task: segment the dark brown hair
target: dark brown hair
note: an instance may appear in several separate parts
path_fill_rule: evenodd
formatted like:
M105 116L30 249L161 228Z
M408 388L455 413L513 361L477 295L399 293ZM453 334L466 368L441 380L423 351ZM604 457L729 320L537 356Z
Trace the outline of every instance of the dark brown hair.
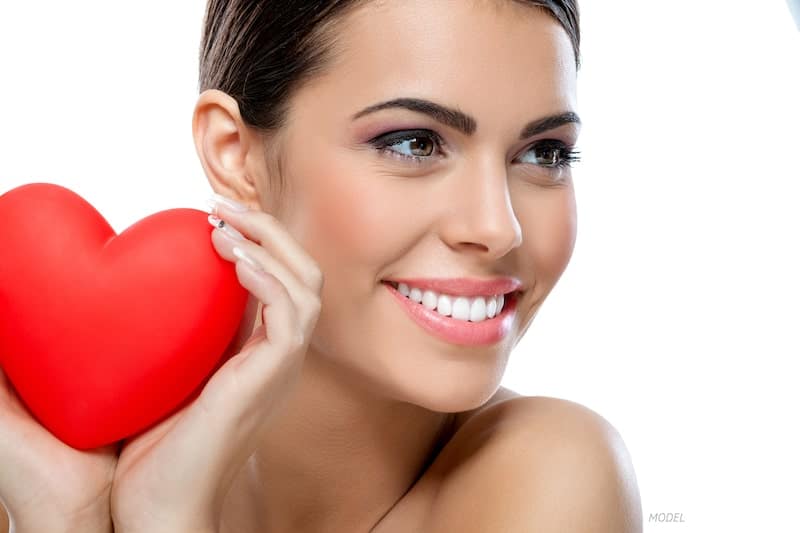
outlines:
M249 125L269 133L281 129L286 118L291 94L304 83L319 73L327 65L335 38L337 22L353 9L363 4L366 0L209 0L206 9L200 49L199 72L199 90L218 89L228 94L238 102L242 119ZM500 0L513 1L545 10L561 24L573 43L576 65L580 63L580 43L579 14L576 0Z

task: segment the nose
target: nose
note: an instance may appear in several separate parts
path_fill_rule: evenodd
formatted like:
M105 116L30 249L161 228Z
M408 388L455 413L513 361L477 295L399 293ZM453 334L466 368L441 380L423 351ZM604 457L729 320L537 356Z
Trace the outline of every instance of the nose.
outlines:
M470 171L454 173L452 187L447 188L450 197L442 204L450 207L440 222L440 237L450 248L458 251L469 250L488 259L496 259L502 257L522 243L522 231L512 205L508 184L507 170L504 164L487 163L483 165L473 165Z

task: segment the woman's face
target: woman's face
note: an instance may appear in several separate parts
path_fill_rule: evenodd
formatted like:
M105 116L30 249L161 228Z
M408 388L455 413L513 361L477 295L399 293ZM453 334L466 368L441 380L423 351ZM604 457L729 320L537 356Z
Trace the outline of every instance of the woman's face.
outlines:
M568 116L553 128L519 138L527 124L576 110L574 53L566 31L545 12L511 2L481 2L410 0L403 2L369 2L350 15L338 36L340 55L327 72L294 95L287 127L281 138L282 171L288 188L280 199L271 196L265 161L259 181L261 206L278 217L318 263L325 275L321 311L308 357L324 357L349 378L380 393L438 411L454 412L476 407L489 398L499 385L509 354L566 267L572 253L576 232L575 198L569 167L553 168L576 142L578 127ZM462 278L490 279L508 276L519 280L523 289L509 332L493 344L463 345L434 335L412 319L382 280L404 278ZM425 100L471 116L473 124L446 124L425 113L395 106L357 116L365 108L400 98ZM417 131L410 139L388 140L382 150L374 139L409 130Z

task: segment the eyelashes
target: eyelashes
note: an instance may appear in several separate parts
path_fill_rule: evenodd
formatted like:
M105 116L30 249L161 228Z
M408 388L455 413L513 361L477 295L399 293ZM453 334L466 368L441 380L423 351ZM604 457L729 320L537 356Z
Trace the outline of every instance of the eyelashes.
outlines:
M444 143L440 136L434 132L429 130L406 130L386 134L369 141L374 147L383 153L398 158L412 161L416 163L424 163L432 157L428 152L427 148L439 147L439 151ZM400 145L409 150L423 151L423 155L407 155L394 150L388 149L396 145Z
M568 146L564 143L560 141L552 139L538 141L538 142L529 147L525 154L532 153L536 150L543 150L542 155L536 155L537 159L541 158L542 162L535 162L534 164L547 168L556 169L560 169L566 167L571 167L573 163L580 161L580 152Z
M442 152L441 147L445 144L440 136L435 132L430 130L406 130L393 132L379 136L368 142L382 153L388 156L418 164L424 164L433 158L435 151ZM533 152L534 156L529 164L548 170L556 171L569 167L574 163L580 161L580 152L574 149L563 142L555 139L545 139L534 143L523 152L523 156ZM393 148L398 146L411 154L403 153Z

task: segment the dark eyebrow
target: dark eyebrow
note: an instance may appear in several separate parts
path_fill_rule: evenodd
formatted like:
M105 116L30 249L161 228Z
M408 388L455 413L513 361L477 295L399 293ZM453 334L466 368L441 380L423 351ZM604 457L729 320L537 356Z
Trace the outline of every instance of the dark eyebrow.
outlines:
M403 108L428 115L434 119L467 135L472 135L477 129L477 122L473 117L456 109L446 107L428 100L413 98L398 98L369 106L353 115L352 121L370 113L389 108ZM518 139L522 140L569 123L581 124L580 119L576 113L569 111L531 121L523 127Z
M529 122L522 130L518 140L523 140L527 138L556 128L563 125L572 123L580 125L581 121L578 115L574 112L568 111Z

